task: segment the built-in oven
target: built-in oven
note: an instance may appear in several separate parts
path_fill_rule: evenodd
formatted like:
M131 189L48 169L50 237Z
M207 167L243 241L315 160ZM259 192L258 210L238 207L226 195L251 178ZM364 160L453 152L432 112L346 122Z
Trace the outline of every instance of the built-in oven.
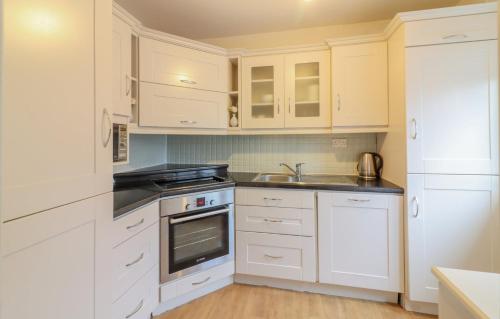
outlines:
M210 192L190 194L165 199L160 202L161 209L160 252L161 283L165 283L187 275L225 263L234 259L234 188L230 188Z

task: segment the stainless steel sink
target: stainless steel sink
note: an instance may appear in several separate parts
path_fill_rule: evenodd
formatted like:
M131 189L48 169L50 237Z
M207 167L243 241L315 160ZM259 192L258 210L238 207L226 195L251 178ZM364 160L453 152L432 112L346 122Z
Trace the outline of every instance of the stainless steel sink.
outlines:
M253 180L253 182L283 183L291 183L317 185L332 185L353 186L357 186L356 177L354 176L328 175L303 175L301 179L296 176L292 175L280 174L264 173L256 176Z

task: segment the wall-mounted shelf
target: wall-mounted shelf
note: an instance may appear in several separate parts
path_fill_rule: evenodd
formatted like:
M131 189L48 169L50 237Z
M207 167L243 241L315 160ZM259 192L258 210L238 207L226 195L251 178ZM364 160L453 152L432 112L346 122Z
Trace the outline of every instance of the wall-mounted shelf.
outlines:
M252 80L252 83L270 83L274 82L274 79L261 79L257 80Z

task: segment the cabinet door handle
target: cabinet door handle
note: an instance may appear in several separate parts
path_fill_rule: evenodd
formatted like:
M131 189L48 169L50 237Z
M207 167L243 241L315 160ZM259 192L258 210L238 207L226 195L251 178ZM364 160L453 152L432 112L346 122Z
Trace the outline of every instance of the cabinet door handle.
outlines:
M127 319L128 319L132 317L136 314L143 308L144 304L144 299L142 299L134 310L129 314L124 317Z
M283 199L277 198L271 198L265 197L262 199L266 200L275 201L280 201Z
M275 219L271 219L265 218L264 220L265 222L274 223L282 223L283 221L284 220Z
M112 128L111 119L109 114L106 108L103 109L103 110L101 126L102 134L102 143L104 148L106 148L107 147L109 143L111 138ZM108 129L106 134L106 131L106 121L108 125Z
M210 276L205 279L199 282L193 282L192 285L194 286L203 284L207 282L211 279L211 276Z
M415 140L417 137L417 122L415 118L412 118L411 123L411 128L410 135L411 139Z
M369 202L372 200L368 199L359 199L349 198L348 201L355 202Z
M417 196L414 196L412 200L414 204L413 215L414 218L417 218L419 214L419 202Z
M340 111L341 109L341 99L340 94L337 94L337 110Z
M291 114L291 99L289 96L288 102L289 110L289 114Z
M128 230L135 228L139 226L144 223L144 222L145 221L143 217L140 221L135 224L128 226L125 228Z
M197 124L197 121L187 120L183 120L178 122L181 124L186 125L193 125Z
M125 265L127 268L132 266L138 263L142 260L143 260L144 256L144 253L141 253L141 254L138 258L131 262Z
M131 79L130 75L126 74L126 96L130 96L129 95L131 91Z
M451 34L449 35L443 36L442 38L443 40L458 39L466 39L467 37L467 35L465 34Z
M197 84L197 82L193 80L185 79L181 79L180 82L187 84L193 85Z
M281 259L285 257L283 256L278 256L266 254L264 254L264 256L269 258L276 259Z
M280 98L278 98L277 101L277 112L279 116L280 113Z

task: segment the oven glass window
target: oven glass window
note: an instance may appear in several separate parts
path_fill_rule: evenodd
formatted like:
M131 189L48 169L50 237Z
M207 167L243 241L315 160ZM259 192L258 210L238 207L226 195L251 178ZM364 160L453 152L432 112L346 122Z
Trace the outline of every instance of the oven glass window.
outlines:
M169 234L170 238L169 257L169 273L173 273L207 261L216 258L229 254L228 213L221 214L192 220L179 223L170 224L170 229Z

